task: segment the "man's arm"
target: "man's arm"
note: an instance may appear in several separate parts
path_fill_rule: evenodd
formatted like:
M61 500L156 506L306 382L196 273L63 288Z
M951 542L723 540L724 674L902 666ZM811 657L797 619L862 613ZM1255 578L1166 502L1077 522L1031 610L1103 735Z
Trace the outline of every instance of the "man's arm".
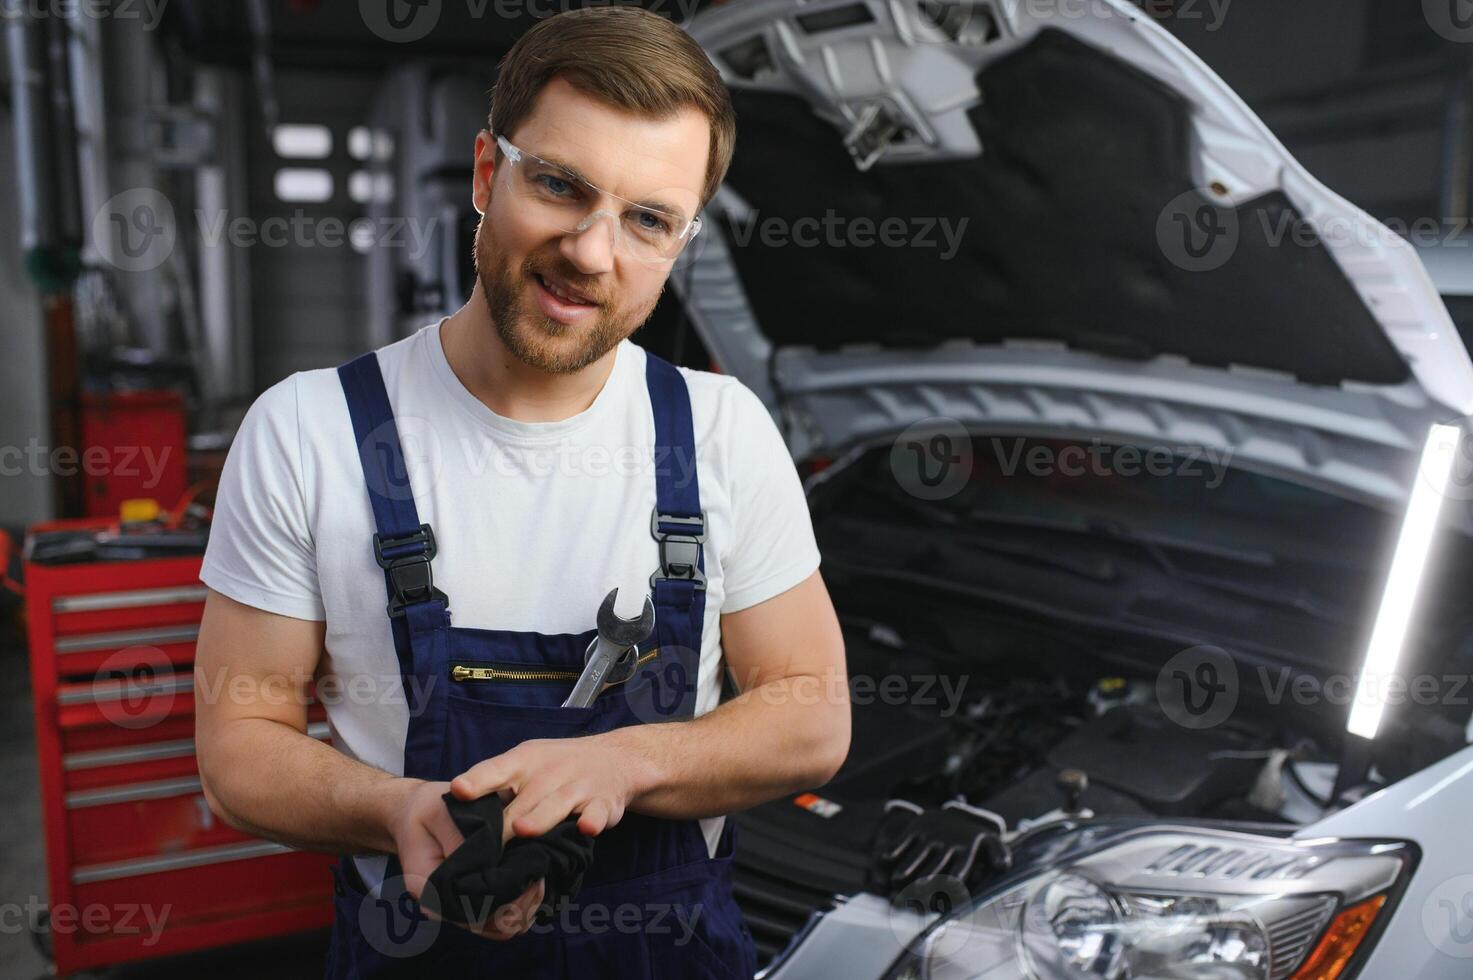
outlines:
M210 589L197 645L195 668L196 748L202 787L212 810L235 829L302 848L342 853L393 852L390 818L414 784L354 760L306 734L312 678L322 654L325 623L278 615L247 606Z
M408 889L417 899L432 870L464 840L441 798L449 784L395 776L352 759L306 734L312 679L324 650L325 623L291 618L252 608L210 589L197 645L195 665L196 752L203 791L212 811L237 830L300 848L338 853L397 853ZM540 880L474 930L491 939L506 939L527 931L545 890Z
M683 722L637 725L583 738L529 741L475 766L452 781L451 790L463 800L508 788L516 794L505 812L517 835L534 836L545 832L572 813L580 813L579 828L592 835L618 822L626 809L662 817L688 819L715 816L746 808L789 792L818 786L832 778L848 753L850 717L842 635L833 606L818 571L796 586L755 606L722 616L722 642L727 662L743 693L697 719Z

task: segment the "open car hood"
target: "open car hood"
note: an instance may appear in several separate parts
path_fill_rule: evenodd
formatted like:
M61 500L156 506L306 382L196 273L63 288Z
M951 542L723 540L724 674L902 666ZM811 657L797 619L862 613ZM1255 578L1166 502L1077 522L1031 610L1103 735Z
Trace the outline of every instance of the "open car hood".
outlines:
M1413 248L1310 176L1223 81L1140 9L1116 0L1044 5L995 0L742 0L700 12L688 27L726 77L738 112L739 138L728 180L706 211L707 226L670 276L696 328L723 369L739 375L780 415L798 458L884 442L914 423L942 415L975 431L1110 439L1152 445L1213 446L1239 465L1381 503L1404 499L1429 424L1466 417L1473 408L1473 365Z

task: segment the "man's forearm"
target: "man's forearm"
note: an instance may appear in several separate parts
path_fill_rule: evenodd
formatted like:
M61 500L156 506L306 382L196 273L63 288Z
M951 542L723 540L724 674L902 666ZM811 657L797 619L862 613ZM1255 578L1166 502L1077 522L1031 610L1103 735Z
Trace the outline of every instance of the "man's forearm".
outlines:
M819 786L831 779L848 752L850 715L846 685L822 685L817 677L803 676L776 680L749 691L692 721L628 726L594 737L614 747L628 760L635 790L629 810L678 820L716 816L747 808L793 791Z
M207 751L201 753L201 776L211 808L236 829L298 848L339 853L392 853L395 843L389 831L390 815L418 781L401 778L349 758L335 749L280 722L264 719L234 720L212 738Z

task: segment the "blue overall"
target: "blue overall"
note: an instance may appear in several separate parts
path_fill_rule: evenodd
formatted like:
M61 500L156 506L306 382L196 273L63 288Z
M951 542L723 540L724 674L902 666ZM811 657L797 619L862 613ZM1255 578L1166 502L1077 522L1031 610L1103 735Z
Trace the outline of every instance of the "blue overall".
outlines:
M447 597L431 582L434 532L418 518L393 414L374 352L339 367L377 530L370 545L385 574L391 626L409 705L403 774L427 780L446 780L529 739L576 737L643 722L681 720L693 716L704 607L704 520L694 468L673 465L671 460L696 461L688 391L678 369L648 354L646 379L653 410L657 504L650 521L660 563L650 576L657 629L640 647L641 667L628 681L604 691L589 708L561 708L596 630L559 635L451 626ZM582 890L529 932L509 941L486 940L450 923L426 919L405 889L397 858L390 857L382 893L366 896L350 857L335 867L335 918L326 972L331 979L387 976L586 978L750 978L755 971L755 949L730 888L732 829L728 820L715 858L711 857L698 823L626 812L621 822L598 837ZM489 668L483 679L453 680L455 668ZM552 530L560 515L547 515Z

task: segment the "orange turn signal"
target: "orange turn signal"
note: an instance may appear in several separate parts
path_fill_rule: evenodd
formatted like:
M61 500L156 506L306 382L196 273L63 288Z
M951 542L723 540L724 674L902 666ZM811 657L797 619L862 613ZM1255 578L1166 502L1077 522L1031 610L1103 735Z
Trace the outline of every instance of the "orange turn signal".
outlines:
M1381 894L1342 911L1336 916L1320 941L1290 980L1336 980L1353 957L1386 901L1386 894Z

